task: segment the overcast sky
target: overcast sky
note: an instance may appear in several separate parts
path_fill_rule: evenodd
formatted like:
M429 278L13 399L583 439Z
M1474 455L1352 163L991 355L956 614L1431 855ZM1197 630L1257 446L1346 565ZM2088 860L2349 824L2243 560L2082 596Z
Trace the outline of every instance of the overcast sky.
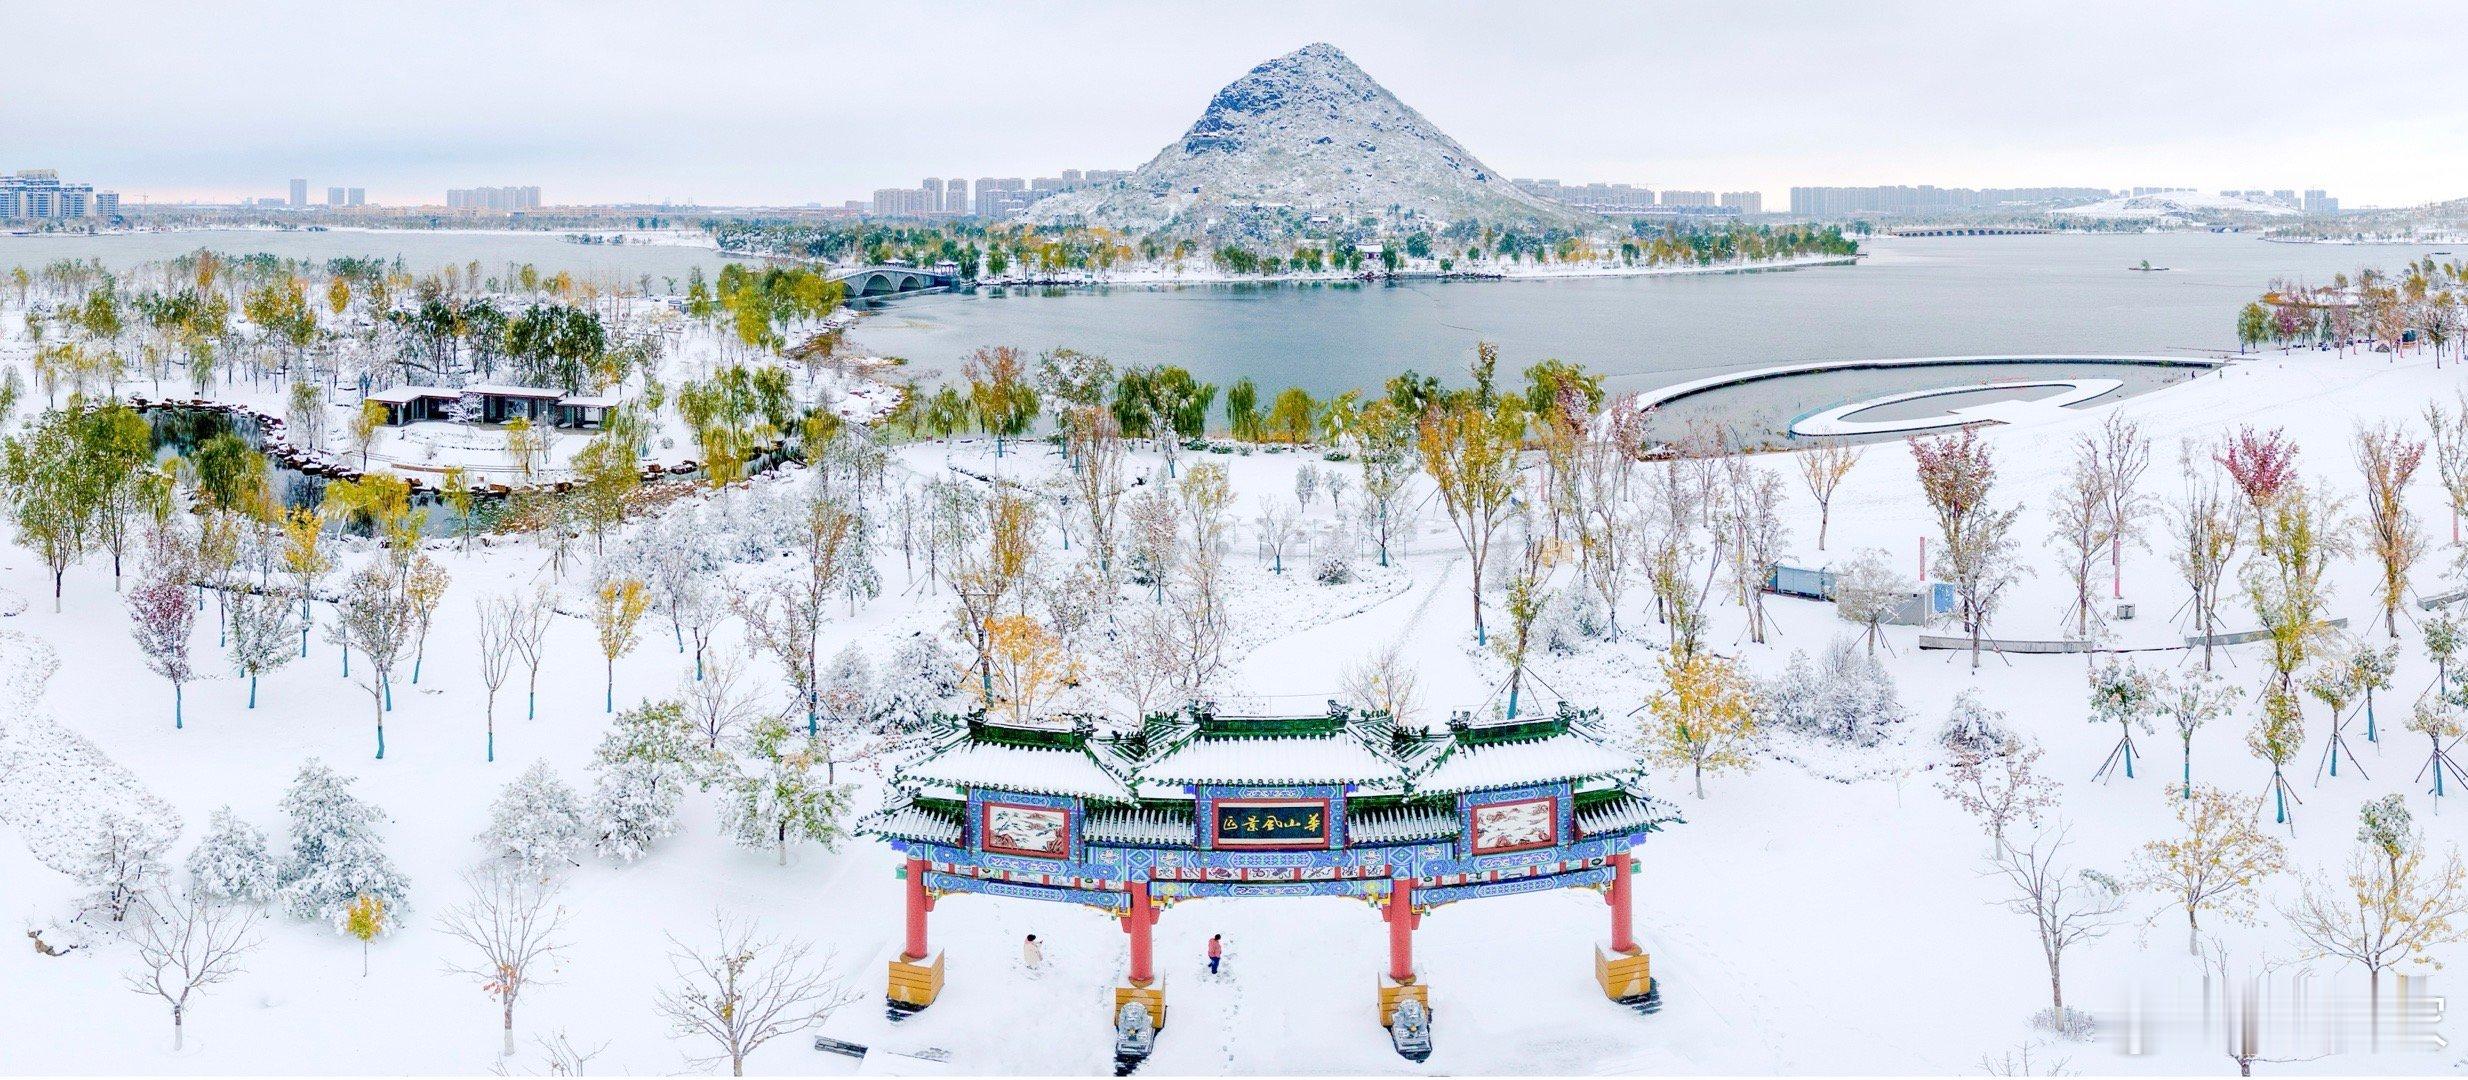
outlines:
M538 184L547 203L682 200L719 204L833 203L932 176L1045 175L1070 167L1136 167L1185 129L1215 90L1263 59L1327 40L1503 174L1765 192L1773 206L1795 185L2328 187L2352 206L2468 197L2468 114L2456 96L2457 46L2468 37L2455 4L1857 2L1632 4L1138 3L419 3L94 3L10 4L0 53L0 169L42 167L156 201L282 194L288 177L367 189L373 202L441 202L447 186Z

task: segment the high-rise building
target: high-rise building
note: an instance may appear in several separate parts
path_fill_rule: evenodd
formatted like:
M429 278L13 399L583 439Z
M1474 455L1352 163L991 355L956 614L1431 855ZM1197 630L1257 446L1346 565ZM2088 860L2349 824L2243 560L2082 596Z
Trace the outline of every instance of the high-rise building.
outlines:
M365 205L365 189L358 187L346 188L346 205L350 207L360 207Z
M96 192L90 183L61 183L55 169L28 169L0 178L0 220L30 220L57 221L95 217L113 217L118 215L118 195L111 192Z
M346 198L346 188L337 186L327 188L326 197L326 205L331 208L344 207Z
M289 201L288 205L294 208L305 208L308 204L308 181L303 178L292 178L289 183Z
M872 215L882 217L923 217L938 212L940 191L938 186L930 197L925 188L896 188L878 189L873 193Z
M924 179L920 186L922 212L929 215L941 212L944 208L942 204L943 186L940 178L929 176Z
M971 207L968 185L965 179L955 177L946 180L941 207L945 214L956 216L966 215Z
M1695 206L1699 207L1716 205L1716 193L1709 191L1681 190L1665 190L1659 196L1657 205L1668 206Z
M2301 209L2307 215L2327 215L2338 214L2340 207L2339 200L2328 195L2324 189L2307 189L2304 193Z
M499 211L510 212L540 209L540 189L536 186L517 187L486 187L466 189L450 189L447 194L448 209Z
M1719 198L1719 206L1738 210L1742 215L1762 213L1762 193L1755 191L1736 191L1722 193Z

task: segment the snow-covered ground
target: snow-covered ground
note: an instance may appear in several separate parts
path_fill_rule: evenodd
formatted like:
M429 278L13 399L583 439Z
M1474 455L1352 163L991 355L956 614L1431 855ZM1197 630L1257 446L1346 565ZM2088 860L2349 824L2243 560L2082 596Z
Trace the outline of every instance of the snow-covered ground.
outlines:
M496 762L483 761L474 601L552 578L544 551L523 540L429 549L454 576L420 683L398 682L384 761L372 760L368 699L327 643L266 678L250 711L244 680L214 676L189 687L185 729L173 730L170 688L145 670L102 559L72 569L62 614L39 601L0 621L0 764L91 749L94 759L0 770L0 921L84 946L60 958L0 947L0 1071L23 1073L480 1073L498 1065L496 1011L435 921L454 902L497 789L539 759L579 786L603 727L600 656L586 621L561 617L551 632L537 720L500 700ZM1451 905L1426 919L1416 942L1436 1015L1437 1053L1417 1066L1392 1053L1372 1014L1386 931L1371 908L1334 900L1208 900L1175 906L1157 928L1170 1016L1149 1071L1183 1073L1959 1073L2045 1036L2028 1023L2049 991L2036 937L1983 870L1987 839L1935 786L1933 733L1957 693L1972 688L2045 747L2078 864L2118 872L2136 845L2171 832L2172 739L2147 735L2138 779L2089 782L2116 731L2088 723L2082 657L1993 656L1977 671L1894 627L1886 664L1914 718L1881 748L1852 752L1780 741L1750 774L1715 776L1699 802L1677 775L1655 780L1689 817L1643 847L1637 922L1667 1005L1645 1018L1602 1000L1589 965L1607 915L1593 892L1546 893ZM863 1068L883 1072L1097 1073L1110 1065L1107 993L1125 966L1125 934L1098 912L979 897L947 897L932 916L950 985L931 1010L893 1027L878 1004L884 964L901 946L895 855L872 840L797 849L787 865L722 838L712 796L693 794L681 830L631 866L593 858L564 875L572 939L552 979L522 997L515 1073L548 1067L529 1037L563 1032L603 1072L674 1072L689 1066L654 1007L672 936L699 941L715 910L817 943L861 996L822 1030L881 1050ZM359 944L329 928L271 915L245 973L192 1007L186 1048L174 1053L166 1010L123 986L130 946L64 926L80 890L47 857L61 842L21 808L158 798L185 822L175 860L224 804L283 842L279 793L309 757L336 767L391 816L382 833L411 885L411 910L361 974ZM2425 357L2305 353L2260 357L2161 391L1987 434L2000 468L1997 502L2028 507L2018 533L2039 573L2014 591L1995 629L2013 637L2058 637L2065 585L2040 542L2069 441L2115 410L2140 420L2158 443L2147 492L2175 490L2177 441L2213 439L2246 424L2287 429L2304 474L2356 495L2350 436L2360 422L2416 423L2425 403L2451 401L2468 373ZM1436 507L1426 509L1396 569L1335 590L1254 563L1250 536L1263 499L1290 493L1301 453L1184 456L1228 465L1238 497L1233 608L1253 631L1236 640L1227 701L1301 712L1336 694L1344 669L1396 641L1420 672L1425 720L1491 701L1504 667L1473 644L1464 562ZM2200 1005L2205 991L2173 908L2138 893L2128 923L2067 955L2068 1003L2108 1015ZM2319 710L2294 776L2304 800L2287 839L2306 874L2343 862L2364 800L2404 792L2437 847L2458 842L2463 808L2440 812L2412 781L2423 752L2396 729L2341 777L2314 784ZM1912 567L1929 520L1904 447L1873 446L1836 496L1828 554L1814 551L1815 515L1784 458L1759 462L1790 477L1793 564L1818 565L1873 547ZM1638 587L1619 615L1630 637L1540 659L1536 673L1557 695L1623 718L1649 694L1659 634ZM880 665L911 634L948 632L951 593L925 586L889 541L876 552L884 595L824 627L823 656L855 642ZM2089 1072L2220 1073L2234 1066L2199 1025L2144 1036L2040 1048ZM1717 606L1708 642L1769 675L1845 632L1829 606L1777 598L1771 644L1746 644L1737 608ZM2301 1038L2265 1043L2266 1072L2419 1072L2456 1067L2456 1054L2332 1048ZM2143 610L2115 643L2160 649L2178 640L2181 590L2161 553L2128 550L2123 593ZM1025 480L1057 468L1043 445L997 459L983 440L899 450L894 479L912 482L958 467ZM620 704L669 695L692 670L657 617L615 675ZM2258 793L2269 771L2243 748L2250 705L2195 740L2195 778ZM2259 927L2220 926L2239 971L2297 958L2293 935L2268 906ZM759 1073L847 1073L858 1066L791 1037L767 1045L748 1065ZM2369 627L2369 563L2350 558L2333 572L2337 613ZM2405 626L2400 668L2383 714L2394 722L2433 672ZM50 584L38 558L0 545L0 590L40 599ZM2448 515L2429 465L2408 496L2439 543ZM2312 964L2313 1000L2364 992L2358 968ZM2222 671L2249 690L2264 669L2257 645L2225 653ZM2451 547L2441 543L2416 576L2420 593L2443 591ZM1205 979L1204 941L1219 932L1230 942L1228 976ZM1022 970L1018 941L1032 931L1046 942L1046 970ZM2136 653L2142 665L2174 671L2185 652ZM59 670L28 690L46 648ZM2296 883L2282 875L2263 889L2284 902Z

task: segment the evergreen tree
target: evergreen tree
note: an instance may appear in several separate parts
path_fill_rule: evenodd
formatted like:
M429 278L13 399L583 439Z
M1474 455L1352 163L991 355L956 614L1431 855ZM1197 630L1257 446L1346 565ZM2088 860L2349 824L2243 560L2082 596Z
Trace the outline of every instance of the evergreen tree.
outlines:
M490 827L477 838L489 856L513 860L527 869L546 874L574 862L573 855L589 839L589 827L579 797L544 759L536 762L505 787L492 805Z
M276 869L263 831L236 816L228 804L213 811L207 833L185 861L192 893L221 901L261 905L273 899L276 887Z
M385 853L375 827L388 819L383 811L350 794L351 781L314 758L305 763L279 805L290 820L290 850L278 871L278 898L293 917L333 922L338 925L362 896L376 897L388 910L404 911L409 884Z

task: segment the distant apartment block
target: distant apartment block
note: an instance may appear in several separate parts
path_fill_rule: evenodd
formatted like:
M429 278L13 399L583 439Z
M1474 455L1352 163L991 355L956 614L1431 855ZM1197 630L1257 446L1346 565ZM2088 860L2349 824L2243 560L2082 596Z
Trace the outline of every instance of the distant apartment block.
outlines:
M1856 187L1792 187L1790 194L1790 212L1795 215L1820 218L1918 214L2014 207L2082 204L2114 197L2116 193L2103 188L2053 187L1990 189L1942 188L1931 185L1889 185ZM2181 189L2135 189L2142 194Z
M0 177L0 220L19 221L62 221L79 219L116 217L119 211L119 196L113 192L96 192L90 183L61 183L55 169L30 169Z
M2339 200L2328 195L2324 189L2307 189L2302 196L2301 210L2307 215L2332 215L2340 212Z
M1717 194L1711 191L1685 190L1666 190L1660 194L1656 205L1679 207L1708 207L1717 205Z
M541 205L540 187L535 186L505 187L483 187L464 189L450 189L447 194L447 205L449 209L510 212L515 211L538 210Z
M346 205L347 191L342 187L337 186L326 189L326 205L330 208L340 208Z
M1762 193L1754 191L1723 192L1719 199L1719 206L1736 210L1743 215L1758 214L1762 212Z
M308 204L308 181L303 178L294 178L289 181L288 205L293 208L306 208Z
M873 192L872 215L880 217L927 217L939 212L939 189L931 195L922 188L885 188Z
M1113 182L1129 175L1129 170L1069 169L1054 177L978 177L972 184L964 178L926 177L917 188L876 189L870 202L856 204L874 216L891 217L975 216L991 218L1008 217L1044 196L1093 185Z
M351 187L346 189L346 205L350 207L360 207L365 205L365 188Z

